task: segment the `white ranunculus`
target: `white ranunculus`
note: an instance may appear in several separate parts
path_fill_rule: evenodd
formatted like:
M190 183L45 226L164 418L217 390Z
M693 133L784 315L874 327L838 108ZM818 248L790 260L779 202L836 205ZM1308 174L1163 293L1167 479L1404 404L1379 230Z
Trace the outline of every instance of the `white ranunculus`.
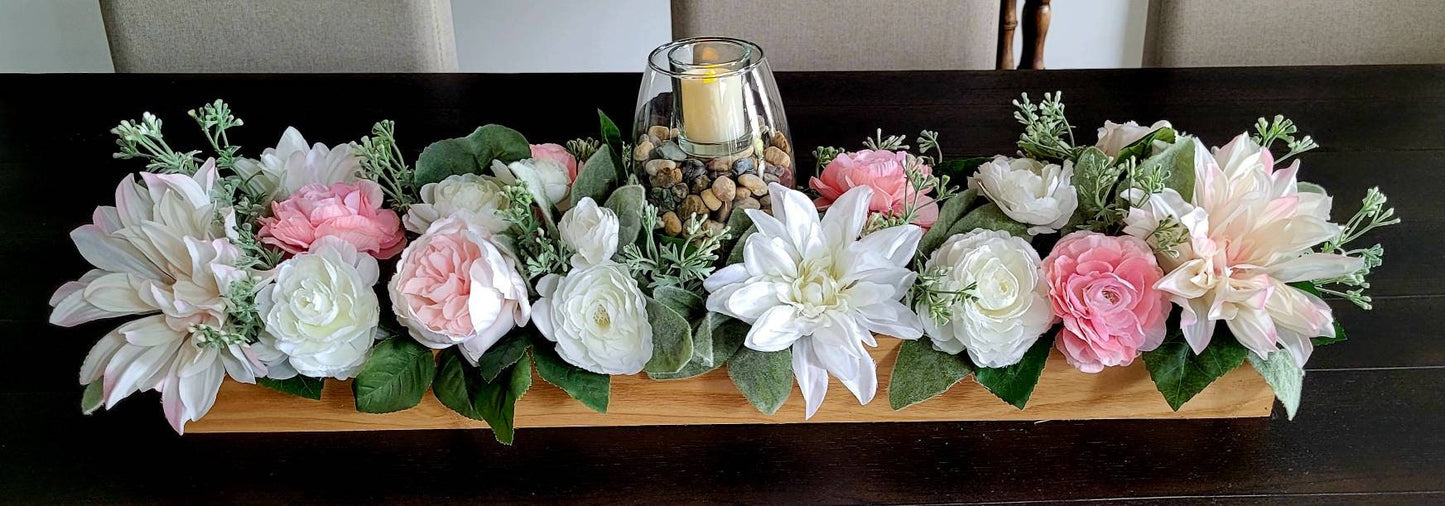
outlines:
M577 268L594 265L611 258L618 248L619 220L612 210L598 206L591 197L581 199L576 207L569 210L558 223L558 230L563 241L574 249L575 253L571 259L572 265Z
M524 159L505 165L495 159L492 163L492 171L502 184L511 184L520 180L524 183L538 205L550 220L553 207L564 210L568 204L565 199L570 189L571 180L565 166L554 160L544 159Z
M281 355L281 360L267 361L273 363L285 362L283 366L270 371L269 377L285 379L295 372L309 377L347 379L355 375L369 354L379 322L379 302L373 287L379 276L378 264L372 256L358 252L350 243L328 235L315 242L310 251L284 261L276 269L273 283L262 288L257 294L256 303L265 323L262 348L271 347Z
M425 184L419 191L422 202L412 205L402 220L407 230L418 234L425 233L432 223L460 213L466 213L472 221L496 233L504 231L509 225L495 213L508 205L501 187L492 178L473 174L451 175L440 182Z
M966 350L975 364L984 367L1004 367L1018 362L1024 354L1052 324L1054 319L1047 297L1047 283L1038 253L1024 239L999 231L980 229L951 237L933 253L925 265L925 271L944 275L940 290L963 290L972 285L971 296L952 307L953 316L950 321L941 323L926 317L922 318L925 330L938 350L953 354ZM928 314L921 304L917 309L920 314Z
M293 127L288 127L275 148L266 148L258 159L237 158L235 166L237 172L270 193L275 200L281 200L308 184L320 184L347 183L356 181L361 165L350 144L339 145L332 148L320 143L308 146L303 136Z
M1004 156L1000 156L979 166L976 174L968 179L968 187L979 190L991 201L997 204L1004 213L1014 220L1029 225L1028 231L1030 235L1056 232L1066 224L1078 206L1077 193L1072 184L1073 166L1071 161L1065 161L1064 165L1047 164L1027 158L1011 159Z
M1125 147L1136 142L1157 129L1172 126L1168 121L1161 120L1148 127L1141 126L1133 120L1122 124L1106 121L1104 126L1098 129L1098 141L1095 147L1112 157L1117 156L1119 151Z
M557 343L556 351L566 362L596 373L625 375L639 373L650 359L653 351L652 328L646 312L647 299L626 267L609 259L596 264L574 269L565 276L550 274L542 278L536 287L542 298L533 305L533 322L546 338Z
M923 334L917 316L900 302L917 276L907 268L924 232L913 224L882 229L862 236L873 190L865 186L854 187L835 200L821 220L813 203L802 193L774 183L768 187L773 203L772 215L756 210L746 210L758 229L744 241L744 262L732 264L712 274L703 284L708 293L706 309L739 319L752 326L743 344L754 351L771 352L791 348L793 371L805 400L805 417L812 417L824 399L830 376L836 377L863 405L873 400L877 388L876 365L867 348L877 346L874 333L915 340Z

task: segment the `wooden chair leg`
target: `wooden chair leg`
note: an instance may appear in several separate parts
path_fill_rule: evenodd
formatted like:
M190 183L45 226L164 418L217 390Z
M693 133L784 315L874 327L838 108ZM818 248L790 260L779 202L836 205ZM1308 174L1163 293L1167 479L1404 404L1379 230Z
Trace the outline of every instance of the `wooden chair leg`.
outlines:
M1014 55L1013 48L1015 29L1018 23L1016 5L1016 0L1000 0L1000 27L998 36L996 66L997 70L1009 70L1014 69Z
M1050 22L1051 14L1050 0L1025 0L1023 10L1023 20L1022 35L1024 40L1020 60L1020 68L1044 69L1044 46Z

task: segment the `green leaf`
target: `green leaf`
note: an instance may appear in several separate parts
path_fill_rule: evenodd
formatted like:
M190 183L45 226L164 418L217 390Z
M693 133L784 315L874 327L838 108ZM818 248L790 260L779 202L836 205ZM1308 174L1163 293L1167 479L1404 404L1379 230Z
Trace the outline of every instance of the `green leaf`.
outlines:
M952 225L963 217L968 208L977 197L977 189L968 189L949 199L941 206L938 219L933 226L921 238L918 249L919 254L925 257L930 254L950 236L948 233Z
M907 340L901 344L889 382L888 389L889 402L893 410L899 410L926 400L943 393L962 380L974 369L965 354L955 355L936 350L927 336L916 340Z
M410 338L397 337L378 342L373 348L370 356L362 367L352 384L357 411L372 413L384 413L397 411L416 406L431 384L436 368L433 352Z
M437 141L426 147L417 159L414 177L417 186L440 181L451 175L470 174L485 174L493 159L507 164L531 157L530 146L524 136L516 131L500 125L489 124L480 127L468 136Z
M1292 420L1299 406L1303 379L1306 372L1296 364L1292 356L1283 349L1270 354L1269 359L1263 359L1254 353L1247 353L1247 359L1264 378L1274 391L1276 396L1284 407L1288 418Z
M959 185L969 177L972 176L979 166L993 159L992 157L970 157L972 158L955 159L947 160L934 166L933 173L938 176L948 176L952 184Z
M1018 363L1003 368L977 368L975 375L976 380L999 398L1020 409L1024 408L1042 373L1053 345L1054 332L1048 332L1037 341L1024 355Z
M729 377L740 391L756 409L765 414L772 415L784 404L792 392L794 377L792 366L791 348L775 352L760 352L744 347L739 350L727 363Z
M602 110L598 109L600 132L603 144L609 148L609 156L615 171L615 181L627 181L627 175L625 171L626 166L622 156L624 152L623 140L620 131L616 125Z
M81 402L82 413L86 415L90 415L104 406L104 394L103 381L99 379L85 386Z
M623 246L635 243L641 231L642 215L646 201L646 190L640 185L627 185L619 188L611 194L603 205L617 215L619 224L618 243L618 251L620 252Z
M574 208L583 198L589 197L598 202L605 202L618 182L618 174L611 156L609 146L603 145L587 160L579 171L576 179L571 190L570 199L571 204Z
M538 335L533 340L532 354L539 374L543 380L563 390L571 397L596 412L606 413L610 396L610 376L596 373L582 369L566 362L555 352L555 344Z
M1335 337L1321 336L1316 336L1311 339L1313 345L1317 347L1329 345L1347 340L1347 336L1345 330L1336 319L1333 323ZM1290 283L1288 285L1299 289L1318 297L1324 298L1322 294L1313 282L1305 281Z
M1026 240L1031 238L1027 233L1027 226L1011 219L995 204L991 202L977 208L965 215L951 226L946 234L945 238L955 235L967 233L980 228L985 229L1003 231Z
M1163 170L1168 171L1168 176L1164 181L1167 188L1174 189L1187 200L1192 200L1193 190L1195 181L1194 158L1195 140L1190 137L1181 137L1173 144L1158 154L1146 159L1140 163L1137 169L1139 174L1147 174L1151 172Z
M731 253L736 245L740 245L745 237L753 228L753 221L748 213L738 210L730 214L726 227L728 238L722 241L717 251L721 252L724 251Z
M709 313L699 325L698 330L694 335L694 355L683 369L675 373L649 373L650 378L656 380L671 380L689 378L711 372L729 361L741 348L749 328L744 322L716 313ZM698 351L704 339L710 342L710 356L706 357ZM699 338L702 333L708 334L706 338Z
M1297 190L1301 193L1314 193L1324 195L1328 195L1327 189L1317 184L1301 181L1297 183Z
M477 368L467 364L460 351L454 347L443 352L434 390L437 397L443 404L460 414L469 418L486 422L492 429L497 440L506 445L512 445L515 429L514 424L515 404L531 386L532 373L531 361L524 357L491 382L485 381Z
M1176 133L1171 127L1161 127L1153 131L1136 141L1119 150L1115 158L1117 160L1124 160L1131 157L1135 157L1141 159L1148 157L1153 151L1153 141L1157 140L1162 141L1168 144L1173 144L1176 140Z
M504 370L517 362L525 353L532 341L521 331L512 331L488 349L478 360L478 369L484 380L488 382L494 381Z
M693 351L690 326L685 318L667 305L649 297L646 310L652 325L653 343L653 355L644 367L644 371L650 373L675 373L681 370L691 358Z
M665 285L655 289L652 297L674 311L685 319L690 321L699 317L705 310L705 299L701 296L690 291L675 286Z
M731 249L724 265L729 265L742 262L744 257L746 240L750 236L757 231L756 225L750 225L744 233L740 236Z
M1248 351L1231 336L1223 332L1216 332L1207 347L1198 356L1194 353L1176 325L1171 324L1165 341L1156 349L1142 354L1147 369L1157 388L1171 407L1177 411L1183 404L1203 390L1212 382L1243 363Z
M324 378L313 378L298 374L289 379L279 380L263 377L257 378L257 383L267 388L289 394L314 400L321 400L324 384Z

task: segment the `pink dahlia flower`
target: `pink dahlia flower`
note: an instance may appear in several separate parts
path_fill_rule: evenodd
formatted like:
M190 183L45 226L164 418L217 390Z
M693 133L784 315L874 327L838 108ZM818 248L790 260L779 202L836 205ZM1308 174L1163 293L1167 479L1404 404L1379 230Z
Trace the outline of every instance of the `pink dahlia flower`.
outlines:
M260 237L262 241L293 254L309 251L312 243L323 237L334 236L352 244L357 250L381 259L392 258L405 247L405 238L399 217L393 210L383 208L382 188L371 180L359 180L352 183L335 183L330 185L310 184L302 187L285 200L272 203L273 216L261 219Z
M868 207L869 213L884 212L902 213L910 202L916 203L918 213L912 223L926 229L930 227L937 221L939 209L933 198L926 193L922 195L915 193L907 180L905 172L905 160L908 153L866 149L861 151L841 153L825 166L820 177L813 177L808 185L819 192L820 197L814 201L818 209L825 210L844 193L853 188L863 186L873 190ZM931 175L931 167L922 164L921 169L924 175Z
M1043 263L1053 312L1061 318L1064 326L1059 335L1057 346L1071 365L1084 372L1095 373L1106 367L1128 365L1142 352L1157 348L1165 337L1165 322L1170 307L1166 292L1155 289L1155 285L1163 275L1150 248L1143 240L1129 236L1115 237L1082 230L1066 236L1060 240Z

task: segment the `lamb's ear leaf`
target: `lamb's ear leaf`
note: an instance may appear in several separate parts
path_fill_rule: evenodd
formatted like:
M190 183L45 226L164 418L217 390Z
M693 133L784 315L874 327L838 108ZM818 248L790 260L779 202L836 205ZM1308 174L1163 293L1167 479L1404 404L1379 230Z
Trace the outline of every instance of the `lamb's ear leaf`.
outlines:
M717 313L708 313L694 333L694 353L692 358L683 369L675 373L649 373L650 378L656 380L668 380L690 378L713 371L729 361L741 348L749 328L745 323ZM711 343L711 355L710 360L699 352L705 332Z
M737 388L754 407L764 414L772 415L786 402L793 389L794 376L792 368L792 352L791 348L775 352L761 352L743 347L727 361L728 374Z
M579 172L571 190L570 199L571 206L575 207L584 198L590 197L597 202L605 202L617 184L621 181L610 154L611 148L603 144L583 165Z
M644 372L669 374L679 372L692 357L693 349L690 326L684 317L667 305L652 298L648 298L646 311L652 326L653 344L653 355L644 367Z
M619 224L618 241L618 247L619 253L623 246L635 243L640 234L642 223L642 215L646 202L646 190L640 185L625 185L614 191L607 199L603 206L617 214Z
M904 341L900 347L889 382L888 391L890 406L896 411L941 394L965 378L974 369L966 354L953 355L935 349L927 336L919 339Z
M975 375L976 380L999 398L1020 409L1024 408L1042 373L1053 345L1054 333L1051 331L1040 337L1019 362L1006 367L996 368L977 368Z
M941 206L938 219L933 226L923 235L918 248L919 254L925 257L930 254L948 238L951 226L963 217L968 208L977 197L977 190L968 189L950 198Z
M953 224L945 235L945 239L954 235L963 234L979 229L984 229L1002 231L1029 241L1032 237L1027 233L1028 227L1010 218L1001 210L997 204L990 202L979 207L968 213Z
M86 415L90 415L104 406L104 396L103 381L99 379L85 386L81 402L82 413Z
M1287 418L1292 420L1299 406L1303 380L1306 372L1299 367L1292 356L1284 350L1278 350L1270 354L1269 358L1265 359L1252 352L1247 354L1247 359L1251 364L1264 378L1274 391L1286 412Z

